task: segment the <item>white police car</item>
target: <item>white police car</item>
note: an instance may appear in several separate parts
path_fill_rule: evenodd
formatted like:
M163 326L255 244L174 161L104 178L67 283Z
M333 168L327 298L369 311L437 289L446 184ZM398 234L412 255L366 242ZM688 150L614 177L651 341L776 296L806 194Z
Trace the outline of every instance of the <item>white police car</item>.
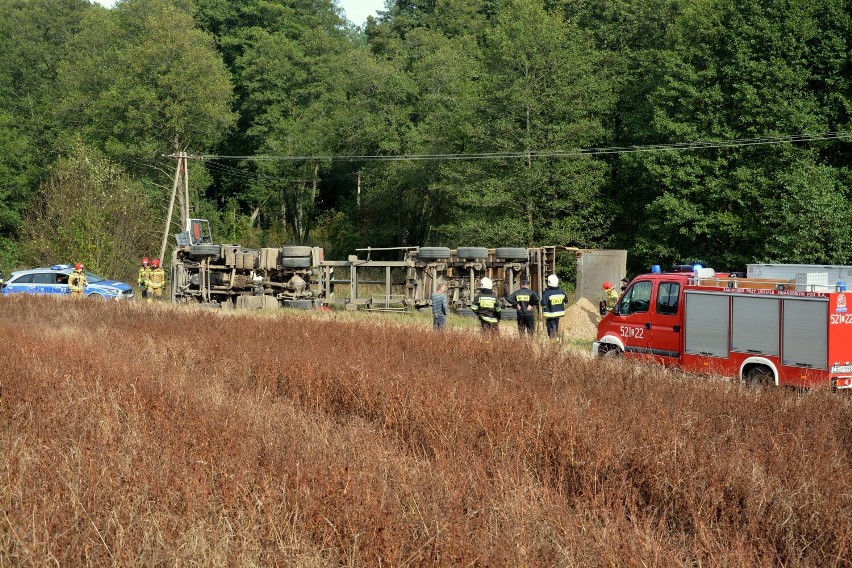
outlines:
M75 270L72 266L64 264L43 268L37 268L12 272L8 280L3 283L2 295L21 293L34 294L70 294L68 283L68 277ZM86 297L94 299L130 299L134 297L132 286L124 282L109 280L85 270L87 284L85 291Z

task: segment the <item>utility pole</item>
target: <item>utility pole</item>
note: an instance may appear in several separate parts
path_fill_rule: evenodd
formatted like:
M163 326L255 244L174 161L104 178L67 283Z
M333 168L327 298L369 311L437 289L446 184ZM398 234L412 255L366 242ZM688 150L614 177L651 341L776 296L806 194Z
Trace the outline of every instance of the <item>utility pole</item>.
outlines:
M183 186L185 203L182 211L183 217L183 225L186 226L187 219L189 218L189 203L187 154L183 151L175 155L169 157L177 157L177 166L175 172L173 188L170 200L164 232L162 240L159 258L163 263L166 249L167 240L171 223L175 199L177 194L178 187L183 177Z

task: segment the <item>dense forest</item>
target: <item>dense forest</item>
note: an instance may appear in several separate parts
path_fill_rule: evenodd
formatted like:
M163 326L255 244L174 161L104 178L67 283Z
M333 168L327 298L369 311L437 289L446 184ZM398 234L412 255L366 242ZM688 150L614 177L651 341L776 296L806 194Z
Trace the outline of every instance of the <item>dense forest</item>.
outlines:
M388 0L384 11L361 29L344 20L335 0L119 0L111 10L83 0L0 0L0 269L74 260L116 276L130 275L139 257L159 251L178 152L188 152L192 215L210 218L217 240L253 246L304 243L325 246L327 258L343 258L357 247L410 245L493 246L569 245L628 249L631 273L658 264L701 258L719 269L742 270L747 262L852 263L852 0Z

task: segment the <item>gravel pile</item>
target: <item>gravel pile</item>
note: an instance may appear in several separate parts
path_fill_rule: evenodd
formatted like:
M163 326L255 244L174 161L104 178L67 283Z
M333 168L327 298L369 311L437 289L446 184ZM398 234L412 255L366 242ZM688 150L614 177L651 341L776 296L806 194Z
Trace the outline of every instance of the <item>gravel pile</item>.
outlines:
M597 325L599 318L598 308L586 298L580 298L577 302L568 308L560 324L560 330L566 338L581 340L592 341L596 339Z

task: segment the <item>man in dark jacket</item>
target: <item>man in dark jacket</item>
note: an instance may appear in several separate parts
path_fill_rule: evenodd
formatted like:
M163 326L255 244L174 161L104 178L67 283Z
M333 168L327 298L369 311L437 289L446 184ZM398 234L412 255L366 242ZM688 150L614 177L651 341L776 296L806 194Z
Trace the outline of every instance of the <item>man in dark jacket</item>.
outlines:
M446 318L448 311L448 302L445 294L446 284L440 282L435 293L431 295L431 301L433 316L433 329L437 331L443 330L446 324Z
M547 287L542 296L541 303L546 324L548 336L551 341L560 341L558 330L560 318L564 316L567 302L567 295L559 286L559 282L558 278L554 273L547 277Z
M481 279L481 286L480 290L475 297L471 308L474 313L476 313L480 321L483 333L498 333L498 323L500 319L500 307L498 299L492 289L492 282L487 276Z
M523 276L521 279L521 288L510 294L507 298L510 305L517 310L517 322L519 332L522 336L526 334L533 336L535 329L535 308L540 304L540 299L537 293L529 288L529 277Z

